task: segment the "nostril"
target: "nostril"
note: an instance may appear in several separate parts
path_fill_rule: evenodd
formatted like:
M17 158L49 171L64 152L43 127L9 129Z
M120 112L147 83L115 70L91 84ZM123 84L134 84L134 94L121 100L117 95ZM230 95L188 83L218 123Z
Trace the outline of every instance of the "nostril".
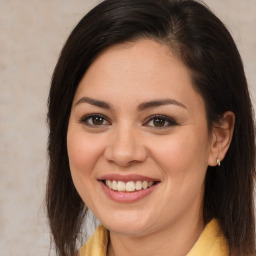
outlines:
M110 145L105 148L104 155L105 159L110 162L114 162L118 165L122 167L127 167L135 163L141 162L145 161L147 157L147 153L143 146L140 146L136 145L133 147L128 146L128 147L118 145L114 145L110 146Z

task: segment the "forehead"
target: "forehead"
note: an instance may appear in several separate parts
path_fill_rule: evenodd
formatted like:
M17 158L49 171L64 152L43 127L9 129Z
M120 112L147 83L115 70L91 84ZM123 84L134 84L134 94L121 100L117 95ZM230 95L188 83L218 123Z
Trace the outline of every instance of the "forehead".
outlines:
M99 56L95 60L88 69L85 74L78 87L75 98L83 96L93 97L95 95L102 99L108 97L117 102L121 100L124 105L126 99L130 102L133 100L138 102L143 99L150 100L157 98L169 97L187 101L193 97L197 100L201 98L195 91L192 85L189 69L175 56L168 46L149 39L145 39L123 44L115 45L107 49Z

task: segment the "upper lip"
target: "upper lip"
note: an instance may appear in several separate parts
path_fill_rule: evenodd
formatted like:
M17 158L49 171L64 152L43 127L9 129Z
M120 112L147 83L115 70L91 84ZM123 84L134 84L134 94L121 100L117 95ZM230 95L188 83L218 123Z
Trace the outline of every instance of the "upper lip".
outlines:
M111 180L127 182L132 181L160 181L157 179L151 178L146 176L135 174L126 175L114 174L109 174L101 176L98 180Z

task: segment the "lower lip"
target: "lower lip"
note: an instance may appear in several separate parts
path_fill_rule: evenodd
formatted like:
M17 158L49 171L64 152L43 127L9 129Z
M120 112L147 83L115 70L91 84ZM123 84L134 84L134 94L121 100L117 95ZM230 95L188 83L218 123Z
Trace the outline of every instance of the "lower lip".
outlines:
M100 183L103 189L103 190L109 198L115 201L125 203L132 203L140 200L152 193L152 192L158 184L154 185L149 188L136 191L132 192L123 192L115 191L109 188L101 181Z

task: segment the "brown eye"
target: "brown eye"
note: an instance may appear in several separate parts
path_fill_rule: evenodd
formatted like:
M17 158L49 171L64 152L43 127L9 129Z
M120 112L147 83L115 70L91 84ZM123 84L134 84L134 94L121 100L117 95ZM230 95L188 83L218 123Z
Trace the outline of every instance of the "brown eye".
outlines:
M166 124L166 120L165 119L155 118L153 121L154 126L157 127L164 127Z
M172 119L172 118L165 116L160 115L156 115L156 116L151 117L146 124L148 126L154 128L166 128L177 125L177 122Z
M82 123L88 126L93 127L108 125L110 124L106 119L104 116L97 114L93 115L89 115L84 117L79 121Z
M102 125L104 123L104 119L102 117L94 116L96 117L92 117L91 120L92 124L95 125Z

